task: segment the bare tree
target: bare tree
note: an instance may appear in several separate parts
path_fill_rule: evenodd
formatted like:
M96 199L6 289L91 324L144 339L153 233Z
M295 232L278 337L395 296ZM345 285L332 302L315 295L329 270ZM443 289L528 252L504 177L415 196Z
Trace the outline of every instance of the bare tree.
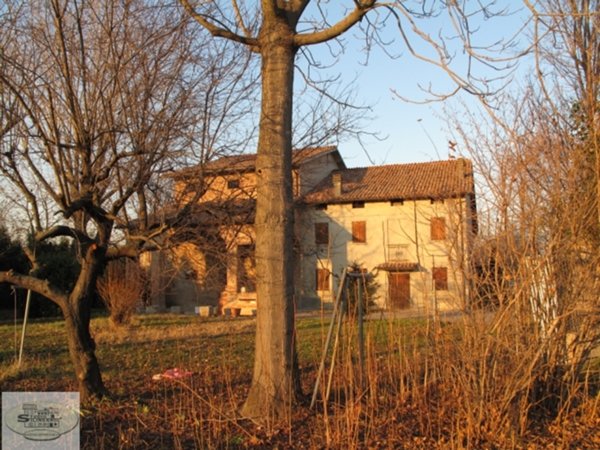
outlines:
M600 343L598 290L600 281L598 274L598 161L598 84L600 53L598 34L600 11L598 2L557 0L533 5L526 1L533 18L532 46L537 73L518 95L502 95L501 106L487 122L481 114L470 112L470 119L454 123L468 152L472 155L481 176L480 207L485 262L480 265L479 277L474 283L479 293L497 302L498 310L490 326L502 340L519 339L530 344L534 351L515 353L523 361L514 373L513 388L506 403L521 404L522 424L527 422L527 411L541 407L553 414L566 414L574 404L590 352Z
M278 1L264 0L259 3L234 1L229 4L220 1L198 2L180 0L189 14L214 37L224 38L246 46L260 55L262 92L256 172L258 177L257 207L255 224L256 234L256 257L258 312L255 362L252 386L243 409L244 414L251 417L284 417L299 392L294 339L294 290L292 248L293 219L291 173L293 90L295 62L299 50L335 40L358 24L365 32L367 48L377 45L385 46L384 28L387 22L397 24L398 35L413 54L445 70L460 89L473 91L476 80L469 69L465 77L452 70L449 63L452 58L442 40L437 41L419 28L418 19L434 16L445 10L456 27L457 37L466 43L467 59L478 57L470 41L472 31L469 25L469 16L479 13L489 14L488 6L479 3L472 12L455 2L438 5L414 5L414 10L404 2L382 2L375 0L359 0L334 6L317 1L303 0ZM433 51L433 56L419 53L411 43L412 38L422 39Z
M596 223L593 230L597 236L600 231L600 136L599 132L600 72L600 2L593 0L581 0L573 1L554 0L537 5L525 2L531 13L534 21L533 38L538 87L543 96L546 107L551 110L556 127L560 127L570 135L573 159L581 176L581 183L588 192L593 194L591 209L596 211ZM588 226L594 226L587 220Z
M96 282L109 260L133 256L159 245L156 238L187 212L183 206L168 224L155 201L165 198L161 191L162 175L172 170L188 148L195 149L201 162L220 150L216 136L227 134L232 125L225 113L234 121L250 110L249 106L234 107L241 97L251 102L252 87L244 82L232 68L243 70L252 61L248 54L227 53L227 47L197 39L186 17L162 2L91 2L75 0L54 0L47 2L8 2L4 7L0 78L3 112L0 169L4 178L26 200L25 211L31 222L34 247L25 246L32 268L29 275L0 271L0 280L40 293L60 306L66 322L69 349L83 400L105 392L95 353L95 345L89 329L91 303L96 293ZM67 237L75 242L80 272L72 290L65 293L36 276L35 242ZM220 120L213 115L216 108L221 112ZM226 91L221 83L230 84Z
M98 292L110 313L110 322L115 327L122 327L130 324L134 313L142 304L146 283L145 274L143 270L136 261L125 259L112 261L108 264L103 275L99 278L97 286Z

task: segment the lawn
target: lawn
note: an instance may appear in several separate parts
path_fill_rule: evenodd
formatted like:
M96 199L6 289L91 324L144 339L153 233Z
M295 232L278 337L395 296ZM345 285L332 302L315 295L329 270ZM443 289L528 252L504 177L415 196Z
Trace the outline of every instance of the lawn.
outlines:
M93 318L91 326L104 381L111 393L111 398L94 407L83 419L82 440L84 446L91 448L139 447L149 448L246 446L250 443L267 445L272 434L277 442L283 430L264 430L262 438L257 437L255 431L241 431L247 427L252 430L255 425L236 419L235 412L247 392L251 376L254 346L255 320L251 318L205 318L177 315L144 315L136 317L131 327L114 330L106 317ZM67 348L63 320L32 320L27 330L24 363L19 371L11 362L16 358L20 329L10 323L0 324L0 379L3 391L64 391L77 390ZM311 390L327 330L328 317L301 318L297 325L299 358L306 392ZM182 382L151 380L153 375L175 367L192 371L194 376ZM377 330L373 321L371 336L383 336L384 329ZM209 421L199 426L204 417Z
M457 445L456 434L469 426L457 422L464 417L444 402L445 394L433 376L437 372L422 369L448 350L440 350L440 341L431 338L443 334L447 342L455 342L461 330L454 323L433 329L430 321L417 319L369 320L366 325L367 366L364 374L359 370L356 326L344 326L330 400L325 409L321 397L315 409L311 410L308 405L328 327L328 317L300 317L297 326L299 359L303 388L308 400L294 409L290 421L284 424L258 425L237 416L237 409L244 400L251 379L254 344L255 320L251 318L206 318L172 315L139 315L129 328L114 330L105 317L96 317L91 321L104 381L112 396L84 409L82 417L81 441L83 448L165 448L321 448L327 446L335 448L444 448ZM0 379L3 391L67 391L77 389L67 349L63 321L58 320L33 320L27 331L24 363L18 371L13 363L19 334L12 323L0 324ZM539 421L524 437L512 441L516 446L557 445L564 443L564 429L552 431L552 423ZM579 420L569 442L578 442L581 449L598 442L597 423ZM193 372L193 376L181 381L153 380L151 376L176 367ZM475 441L461 438L460 442L476 448Z

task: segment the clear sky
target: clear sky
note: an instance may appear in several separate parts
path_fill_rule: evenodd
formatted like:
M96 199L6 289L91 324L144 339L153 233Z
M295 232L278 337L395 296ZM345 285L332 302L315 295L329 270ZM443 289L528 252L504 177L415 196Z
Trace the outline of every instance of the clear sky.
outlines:
M399 58L392 59L379 48L374 47L369 56L368 64L364 66L365 56L359 30L352 30L345 40L346 48L338 63L325 72L334 75L340 74L345 82L355 81L357 102L372 105L372 120L367 122L369 131L375 131L387 139L381 141L367 137L365 143L368 156L355 139L341 142L339 147L348 167L367 166L371 164L369 158L376 164L385 164L428 161L448 158L448 127L443 116L444 106L448 106L448 102L439 102L422 105L409 103L401 99L391 91L396 91L403 96L416 100L431 98L418 87L430 87L437 92L448 93L454 86L446 73L430 64L422 62L411 56L399 38L398 29L392 24L386 28L385 39L396 40L386 48ZM509 40L521 27L527 14L519 2L506 0L503 5L499 2L496 11L506 8L511 12L497 17L475 19L473 45L487 46L497 43L500 39ZM452 34L450 18L444 13L435 19L422 21L421 28L437 40L441 29L443 38L449 38ZM458 40L447 39L450 52L454 57L453 68L461 74L465 74L469 65ZM318 60L325 62L331 61L327 47L311 49ZM409 38L417 50L432 57L432 51L420 43L420 39L413 34ZM475 65L472 72L490 78L499 75L494 71ZM513 55L516 51L511 49L488 53L502 57ZM477 100L461 94L460 98L468 104L475 106ZM526 64L521 62L516 75L526 72ZM522 48L526 40L522 35L517 45ZM449 100L449 104L458 103L455 98Z

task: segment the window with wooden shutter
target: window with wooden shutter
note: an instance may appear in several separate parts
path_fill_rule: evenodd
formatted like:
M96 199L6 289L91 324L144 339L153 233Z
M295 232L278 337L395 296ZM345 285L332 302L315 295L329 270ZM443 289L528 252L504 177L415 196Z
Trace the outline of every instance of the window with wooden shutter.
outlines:
M316 290L319 291L330 291L330 286L329 281L330 273L328 269L318 268L316 271L316 285L317 283Z
M446 267L435 267L432 269L432 273L434 285L434 289L437 291L444 290L448 290L448 273Z
M366 243L366 221L352 221L352 241L359 243Z
M445 218L441 217L432 217L430 221L431 233L431 240L446 240L446 227Z
M328 223L314 223L315 233L315 244L320 245L327 245L329 242L329 238Z

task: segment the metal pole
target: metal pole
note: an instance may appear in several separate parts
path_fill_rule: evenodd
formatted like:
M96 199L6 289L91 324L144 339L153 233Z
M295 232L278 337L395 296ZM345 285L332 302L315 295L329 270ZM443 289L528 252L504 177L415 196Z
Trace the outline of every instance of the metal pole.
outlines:
M28 317L31 297L31 290L28 290L27 294L22 330L20 346L18 361L18 367L22 366L21 365L24 346L24 342L25 336Z

